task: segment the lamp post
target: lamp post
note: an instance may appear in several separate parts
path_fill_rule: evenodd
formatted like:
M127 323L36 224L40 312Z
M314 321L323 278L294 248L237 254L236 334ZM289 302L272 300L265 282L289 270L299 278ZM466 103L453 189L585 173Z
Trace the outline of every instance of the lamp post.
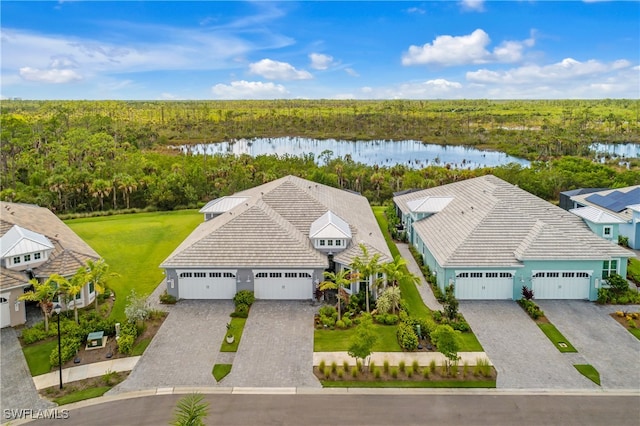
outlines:
M58 350L59 372L59 384L61 390L63 388L62 375L61 352L61 342L60 321L61 306L57 302L53 309L57 316L58 338Z

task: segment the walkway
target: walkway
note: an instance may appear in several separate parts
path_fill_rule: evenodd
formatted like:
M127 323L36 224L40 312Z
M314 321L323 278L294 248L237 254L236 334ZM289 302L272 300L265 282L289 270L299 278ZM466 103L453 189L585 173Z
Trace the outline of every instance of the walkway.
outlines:
M436 362L436 365L440 366L447 361L446 357L438 352L376 352L371 355L370 361L378 365L383 365L384 361L388 361L390 365L395 366L399 365L400 361L404 361L406 365L411 365L415 359L420 366L428 366L432 360ZM340 365L346 360L350 366L356 366L356 359L348 355L348 352L314 352L313 357L313 365L318 366L322 360L329 366L333 361ZM459 365L463 365L466 363L471 366L475 366L478 359L486 360L492 365L485 352L458 352L460 358Z
M116 372L131 371L135 366L141 357L135 356L116 359L62 369L62 380L64 384L89 378L101 376L109 372ZM59 385L59 370L33 377L33 381L37 390Z
M401 255L407 262L407 267L410 272L420 278L421 285L417 286L417 288L426 306L430 309L435 311L443 309L443 306L436 299L430 286L426 281L419 266L411 253L407 244L403 243L395 243Z

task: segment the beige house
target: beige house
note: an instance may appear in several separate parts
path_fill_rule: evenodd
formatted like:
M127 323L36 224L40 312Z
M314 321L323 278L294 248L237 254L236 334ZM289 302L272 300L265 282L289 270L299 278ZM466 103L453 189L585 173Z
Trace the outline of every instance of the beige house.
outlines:
M99 260L99 255L55 215L50 210L33 205L14 203L0 202L0 327L23 325L26 320L25 302L17 299L30 287L29 280L35 278L42 282L55 273L69 278L88 260ZM95 297L95 292L92 284L88 284L68 305L82 307L92 302Z

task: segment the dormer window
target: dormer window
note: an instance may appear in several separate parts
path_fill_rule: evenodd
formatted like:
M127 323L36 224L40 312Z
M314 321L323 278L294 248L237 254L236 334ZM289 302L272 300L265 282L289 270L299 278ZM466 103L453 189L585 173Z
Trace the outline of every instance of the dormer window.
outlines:
M333 246L333 242L335 241L332 240L328 240L327 243L328 246Z
M27 262L31 261L31 256L30 254L26 254L25 256L24 254L24 261Z
M349 242L352 238L351 228L348 223L330 211L328 211L312 223L310 228L309 235L314 247L321 251L335 253L344 249L349 245Z
M37 252L39 253L34 253L34 260L40 260L41 258L41 253Z
M21 258L18 256L17 256L13 258L13 262L14 266L16 264L20 264L21 262Z
M337 246L341 246L342 241L340 240L336 240L335 245Z
M319 240L319 245L321 246L325 246L326 243L324 239L320 239L322 240Z

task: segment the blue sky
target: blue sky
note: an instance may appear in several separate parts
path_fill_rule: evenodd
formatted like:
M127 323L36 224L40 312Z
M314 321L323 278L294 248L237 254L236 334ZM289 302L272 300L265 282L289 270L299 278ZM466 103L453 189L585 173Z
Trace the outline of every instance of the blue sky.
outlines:
M269 2L87 1L17 2L1 1L1 97L31 99L107 99L144 100L325 98L330 99L481 99L640 98L640 1L529 1L345 2L337 1Z

